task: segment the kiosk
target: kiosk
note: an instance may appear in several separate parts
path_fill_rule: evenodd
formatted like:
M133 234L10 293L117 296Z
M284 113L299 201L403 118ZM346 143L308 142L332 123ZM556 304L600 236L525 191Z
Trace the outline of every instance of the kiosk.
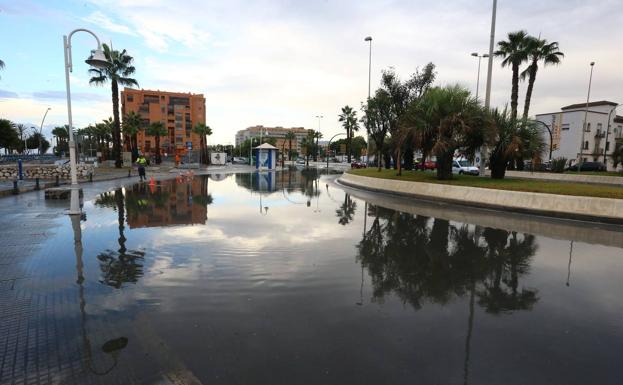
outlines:
M275 147L267 143L264 143L254 148L253 151L255 166L257 170L274 170L276 167L276 163L278 155L278 149Z

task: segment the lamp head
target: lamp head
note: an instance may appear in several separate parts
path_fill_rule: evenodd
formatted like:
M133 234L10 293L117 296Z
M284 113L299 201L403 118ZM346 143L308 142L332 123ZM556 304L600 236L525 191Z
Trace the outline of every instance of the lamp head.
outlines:
M478 53L474 52L470 54L472 55L470 56L478 57Z
M590 66L594 66L595 64L594 60L593 62L590 63Z
M86 63L93 67L101 69L110 67L113 64L109 62L105 56L104 52L99 48L91 51L91 54L87 60L85 60Z
M483 58L487 58L491 55L487 54L483 54L482 56Z
M372 41L372 37L369 36L365 38L364 41Z

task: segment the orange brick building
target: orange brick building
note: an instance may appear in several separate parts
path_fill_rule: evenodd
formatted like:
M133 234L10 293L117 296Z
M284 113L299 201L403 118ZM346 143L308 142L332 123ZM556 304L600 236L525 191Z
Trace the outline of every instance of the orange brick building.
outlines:
M185 154L190 143L193 150L198 150L200 146L200 137L191 130L197 123L206 123L205 99L203 94L180 93L148 90L138 90L126 87L121 93L122 109L122 117L131 111L138 113L142 119L142 129L137 136L138 150L147 153L155 153L155 138L145 134L145 129L151 122L162 121L168 129L168 135L160 138L160 145L162 154Z

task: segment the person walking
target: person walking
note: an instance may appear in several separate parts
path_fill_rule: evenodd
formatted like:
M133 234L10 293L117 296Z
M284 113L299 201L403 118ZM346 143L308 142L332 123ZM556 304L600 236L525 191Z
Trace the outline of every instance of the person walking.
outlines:
M136 161L136 162L138 166L138 171L140 179L140 181L144 181L146 180L146 176L145 167L147 163L147 161L141 152L138 157Z

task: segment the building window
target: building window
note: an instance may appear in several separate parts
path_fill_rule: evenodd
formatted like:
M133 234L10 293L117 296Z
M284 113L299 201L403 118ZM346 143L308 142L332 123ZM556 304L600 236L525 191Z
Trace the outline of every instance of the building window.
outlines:
M602 123L598 123L597 126L597 130L600 131L601 131L603 126L602 127Z
M587 123L586 126L585 130L586 132L590 132L591 130L591 123Z
M562 124L561 129L562 130L569 130L570 128L570 124L568 123L564 124Z
M133 102L133 95L127 95L126 100L129 102Z
M610 143L611 142L606 142L605 147L605 151L609 151Z
M587 141L585 141L584 144L583 148L584 150L588 150L589 146L589 142Z

